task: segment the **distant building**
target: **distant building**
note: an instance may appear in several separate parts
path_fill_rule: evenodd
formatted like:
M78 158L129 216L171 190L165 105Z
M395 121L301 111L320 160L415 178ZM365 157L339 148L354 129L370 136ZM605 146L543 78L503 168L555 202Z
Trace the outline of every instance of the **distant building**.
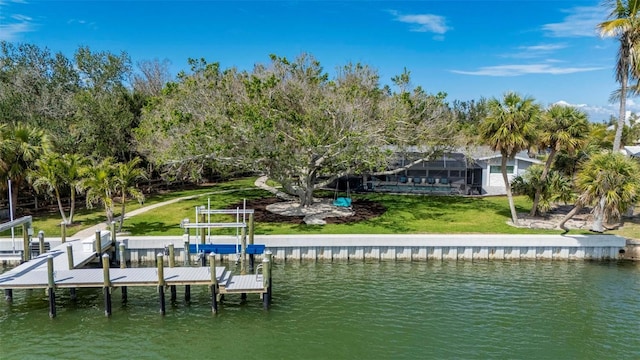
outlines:
M492 151L487 147L479 147L470 151L449 152L428 161L421 161L405 169L391 175L373 176L366 179L366 184L362 184L364 189L374 191L421 193L496 195L507 194L501 171L501 154ZM525 152L521 152L507 162L507 172L510 181L517 176L523 174L532 164L543 164L540 160L531 157ZM399 169L413 163L420 158L419 153L410 153L400 156L392 163L389 170Z

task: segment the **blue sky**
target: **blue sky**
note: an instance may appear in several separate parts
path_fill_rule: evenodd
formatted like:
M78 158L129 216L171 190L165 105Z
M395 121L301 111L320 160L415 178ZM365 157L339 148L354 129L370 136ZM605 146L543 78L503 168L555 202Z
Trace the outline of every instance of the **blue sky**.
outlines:
M187 59L191 57L220 62L222 66L249 69L256 63L266 63L270 53L293 58L303 52L312 53L330 73L338 66L351 62L363 62L379 70L382 85L406 68L411 72L413 85L420 85L431 93L448 92L448 100L469 100L484 97L499 97L507 91L515 91L535 98L544 106L561 101L578 106L588 112L592 121L601 121L617 113L617 104L608 102L611 92L616 89L613 72L617 48L616 40L599 38L595 25L606 19L608 12L598 0L543 0L362 1L62 1L0 0L0 40L31 43L70 55L82 44L93 50L126 51L134 62L156 58L170 60L172 73L188 69ZM628 110L640 112L640 101L629 100Z

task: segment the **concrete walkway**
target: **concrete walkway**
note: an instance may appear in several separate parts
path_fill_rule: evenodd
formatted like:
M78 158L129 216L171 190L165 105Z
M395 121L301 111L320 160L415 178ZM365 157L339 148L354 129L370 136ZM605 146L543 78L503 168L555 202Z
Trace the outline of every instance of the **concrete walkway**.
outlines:
M180 201L192 199L204 196L229 193L240 191L252 190L254 188L241 188L243 189L225 190L208 192L201 194L181 197L158 203L142 207L125 213L124 220L128 219L132 217L146 212L160 207L175 203ZM83 239L95 236L96 231L101 230L109 229L109 225L106 221L105 223L101 223L85 229L81 230L73 235L67 236L71 239ZM120 220L120 216L113 219L117 222Z

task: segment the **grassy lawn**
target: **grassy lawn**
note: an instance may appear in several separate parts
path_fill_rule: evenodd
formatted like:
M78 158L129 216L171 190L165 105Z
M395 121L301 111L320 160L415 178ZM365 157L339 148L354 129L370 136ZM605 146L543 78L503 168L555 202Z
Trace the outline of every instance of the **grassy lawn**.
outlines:
M558 234L556 230L517 229L505 224L510 216L506 197L471 198L442 196L408 196L381 194L356 194L353 199L362 198L382 203L387 209L385 214L377 218L357 223L345 224L309 225L301 225L274 223L256 223L256 234L370 234L423 233L503 233L526 234ZM241 202L244 198L248 199L272 196L268 193L257 189L217 195L184 201L162 207L151 212L141 214L125 222L125 230L134 235L179 235L183 233L178 225L182 219L187 218L195 222L195 207L205 205L210 199L212 208L225 208L232 204ZM517 210L523 212L530 208L531 204L525 197L516 197ZM211 222L234 222L234 216L213 216ZM212 234L235 234L235 229L212 230Z
M366 199L383 204L387 210L381 217L351 224L299 225L279 223L256 223L256 234L349 234L482 233L511 234L559 234L559 230L519 229L507 225L510 215L506 197L489 197L479 198L448 196L410 196L383 194L354 194L353 199ZM243 199L250 199L273 196L268 192L253 188L254 177L193 189L175 191L153 195L146 199L144 206L184 197L193 196L197 198L182 200L138 215L126 220L124 230L135 236L146 235L180 235L184 232L178 225L185 217L195 222L195 207L210 204L212 209L226 208L233 204L241 203ZM104 211L100 208L90 209L81 209L75 217L76 224L68 230L69 236L84 228L106 221ZM56 212L34 218L34 229L36 233L40 230L44 230L47 236L60 236L60 216ZM640 231L640 224L627 222L624 228L611 233L635 238ZM517 212L528 212L532 203L525 197L515 197ZM210 217L212 222L231 222L236 220L233 216L218 215ZM212 230L212 234L222 234L235 235L235 229ZM142 206L136 202L128 202L127 213ZM585 231L578 232L572 231L572 234L589 233ZM328 191L319 195L331 196Z
M182 197L202 195L204 199L198 200L198 205L206 205L206 194L213 192L230 191L245 188L251 188L255 179L247 178L227 182L210 186L204 186L196 189L180 190L155 194L146 198L144 204L140 204L136 201L128 201L125 210L127 213L138 208ZM79 209L74 216L74 225L67 228L67 234L72 235L77 232L88 227L105 222L107 218L104 211L101 207L97 206L92 209ZM61 218L59 212L57 211L47 214L39 215L34 218L33 226L35 234L42 229L47 236L60 236L60 228ZM115 211L118 217L121 209L119 204L116 204ZM194 217L194 211L192 207L190 217ZM132 220L126 220L124 225L126 225ZM5 236L11 232L6 232L1 235Z

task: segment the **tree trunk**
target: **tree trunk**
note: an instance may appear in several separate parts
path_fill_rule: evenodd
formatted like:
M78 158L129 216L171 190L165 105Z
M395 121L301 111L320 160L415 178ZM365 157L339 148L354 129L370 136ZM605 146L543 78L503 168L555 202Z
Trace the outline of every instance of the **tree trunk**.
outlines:
M538 207L543 186L546 186L545 182L547 177L554 157L555 157L556 151L554 148L552 148L544 167L542 173L540 177L538 186L536 186L536 190L533 203L532 208L530 212L530 216L535 216L539 214Z
M582 205L578 203L574 206L574 207L562 220L557 226L565 231L565 233L569 231L569 229L565 227L566 222L572 218L582 209Z
M604 196L601 196L598 202L594 208L593 213L594 219L590 230L594 232L603 233L604 231L604 208L606 200Z
M121 213L119 223L119 227L118 231L120 232L122 231L125 213L125 203L126 199L124 195L124 193L121 200L122 202L121 209Z
M305 176L304 180L304 184L301 184L300 199L300 205L303 207L307 207L313 205L313 197L314 189L315 177L312 173Z
M71 191L70 210L70 214L69 216L67 225L71 225L73 224L73 220L75 209L75 197L76 195L75 190L72 185L71 187Z
M60 214L64 223L68 225L68 221L65 215L65 214L61 199L58 189L56 187L55 192L56 198L59 209Z
M625 122L626 114L626 100L627 92L628 70L628 65L625 64L623 71L621 71L620 104L618 121L614 139L613 148L614 153L619 151L621 147L622 133ZM625 37L622 37L621 41L624 41Z
M518 218L514 202L510 184L507 174L507 158L506 154L502 154L501 167L503 179L505 184L505 188L507 195L510 209L512 217L512 221L514 225L518 225Z

